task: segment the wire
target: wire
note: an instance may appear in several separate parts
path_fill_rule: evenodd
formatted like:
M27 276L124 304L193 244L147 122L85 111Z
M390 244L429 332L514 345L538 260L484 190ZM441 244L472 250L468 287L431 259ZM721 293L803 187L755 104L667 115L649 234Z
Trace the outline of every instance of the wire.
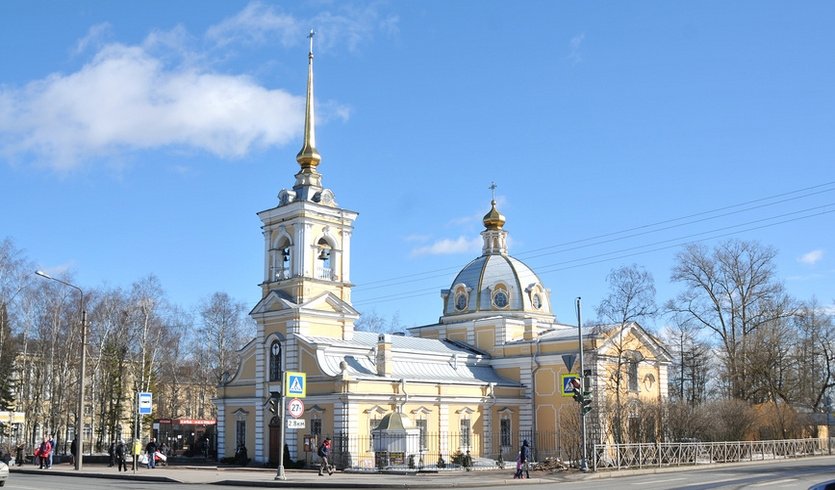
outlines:
M734 235L740 233L762 229L832 213L835 211L827 208L835 206L835 202L821 205L737 224L722 227L669 239L661 240L642 245L625 248L538 267L538 274L544 274L591 265L598 263L630 257L677 247L690 243L696 243ZM360 305L375 302L387 302L421 296L427 292L440 290L436 287L409 291L359 300L354 305ZM761 202L770 198L762 198L737 205L728 206L711 211L689 215L688 217L701 216L710 213L756 202ZM750 210L827 192L835 189L827 189L791 199L784 199L778 202L746 209ZM800 190L771 196L771 199L797 193L806 190L815 189L832 184L832 182ZM682 226L678 225L658 230L635 234L618 238L620 240ZM609 237L625 231L596 236L585 240L589 241L601 237ZM694 222L703 222L711 219L738 213L726 213L712 218L695 220ZM657 222L661 224L677 221L684 217ZM643 229L654 225L644 225L624 231ZM608 239L592 245L614 242L617 239ZM792 218L787 217L815 211L814 213ZM759 224L766 223L740 230L730 231L742 227ZM427 274L427 273L410 274L408 278ZM531 258L554 254L558 252L532 256ZM645 249L661 244L669 244L664 246ZM581 247L573 247L560 252L577 249ZM553 246L536 249L543 250L553 248ZM789 218L774 222L768 222L782 218ZM389 285L403 284L403 282L397 282ZM567 242L573 244L583 240ZM388 281L402 279L398 277ZM438 276L423 278L431 279ZM383 287L378 286L367 290Z
M536 254L536 252L559 249L559 253L584 248L593 245L599 245L629 238L633 238L706 221L789 202L829 192L835 191L835 180L821 184L777 194L705 211L603 234L521 252L514 254L514 257L530 259L554 254L557 251L546 253ZM371 281L363 284L357 285L355 290L362 291L385 288L410 283L416 278L428 276L418 280L426 280L446 276L446 273L460 270L459 266L437 269ZM738 210L698 219L692 219L756 203L760 203L801 193L804 194ZM692 220L661 228L651 229L663 225L688 219ZM624 236L618 236L638 230L648 230ZM563 248L573 244L573 247Z

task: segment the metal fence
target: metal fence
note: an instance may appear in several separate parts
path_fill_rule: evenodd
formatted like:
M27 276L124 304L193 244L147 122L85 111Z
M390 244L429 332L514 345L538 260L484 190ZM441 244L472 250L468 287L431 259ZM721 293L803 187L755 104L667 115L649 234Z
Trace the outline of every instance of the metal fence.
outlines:
M333 451L332 458L337 467L360 469L399 468L418 469L440 469L459 468L469 450L473 468L496 468L504 463L509 467L514 465L523 441L528 441L533 459L539 461L554 457L564 460L576 460L579 456L579 436L576 431L518 431L512 434L498 432L492 433L479 433L475 431L467 434L455 432L423 433L418 436L417 450L413 452L404 451L383 455L374 452L374 442L370 435L363 436L336 434L330 436L333 440ZM390 446L390 441L381 441L383 446Z
M810 439L772 440L762 441L703 442L628 444L597 444L593 445L592 464L594 471L603 468L620 469L723 463L793 458L823 454L827 451L827 440L814 438Z

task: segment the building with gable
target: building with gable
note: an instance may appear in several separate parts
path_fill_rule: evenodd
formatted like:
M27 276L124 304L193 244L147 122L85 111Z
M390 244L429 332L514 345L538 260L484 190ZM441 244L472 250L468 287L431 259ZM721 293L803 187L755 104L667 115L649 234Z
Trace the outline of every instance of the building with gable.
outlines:
M264 241L260 300L250 314L258 325L256 337L241 350L238 370L225 378L214 401L218 412L218 457L232 457L241 444L256 462L278 461L282 420L269 409L271 393L281 392L284 371L306 372L305 429L286 430L285 440L292 460L313 461L317 439L328 436L334 439L336 461L343 466L368 466L376 464L371 433L384 420L405 432L418 428L418 456L426 465L468 451L475 457L514 459L523 438L532 440L536 457L558 454L568 414L577 412L578 406L564 391L567 370L563 356L578 352L577 327L558 323L551 311L551 294L533 270L508 254L506 222L493 201L484 221L482 255L466 265L442 294L443 308L439 323L412 328L404 335L378 334L353 329L360 314L351 304L351 236L358 213L338 206L333 192L325 187L319 169L321 158L316 148L313 102L313 53L311 36L303 148L296 157L300 168L292 188L280 191L277 206L260 212ZM635 323L601 331L584 328L583 339L595 394L608 390L598 402L601 407L613 389L622 389L625 399L659 400L666 397L667 369L671 358L660 342ZM627 382L611 387L614 372L623 373ZM605 438L605 421L599 421L599 438Z

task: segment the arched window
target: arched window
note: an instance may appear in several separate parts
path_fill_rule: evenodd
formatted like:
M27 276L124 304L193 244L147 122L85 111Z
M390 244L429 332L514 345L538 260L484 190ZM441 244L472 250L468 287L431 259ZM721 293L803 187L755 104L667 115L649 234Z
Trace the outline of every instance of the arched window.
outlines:
M269 353L269 381L281 381L281 346L280 342L276 340L271 345Z

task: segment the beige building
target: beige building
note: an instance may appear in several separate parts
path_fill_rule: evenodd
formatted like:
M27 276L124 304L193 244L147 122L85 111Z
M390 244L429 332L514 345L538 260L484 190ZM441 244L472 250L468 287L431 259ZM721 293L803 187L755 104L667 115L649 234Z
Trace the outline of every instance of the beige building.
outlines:
M576 424L578 405L566 391L566 356L578 353L578 327L558 323L551 311L551 293L532 269L508 254L505 221L493 202L484 220L482 255L466 265L442 293L443 309L438 323L410 329L405 336L354 331L354 323L361 314L351 305L351 238L357 213L339 206L332 191L324 187L318 170L320 156L315 147L313 100L313 54L310 48L304 144L296 159L300 166L293 188L280 191L277 205L259 213L264 237L262 298L250 314L258 324L257 336L240 351L240 365L217 390L218 455L232 457L240 444L256 462L278 461L280 419L270 411L270 392L281 392L284 371L306 372L307 384L303 429L285 430L291 459L311 461L316 439L327 435L335 439L337 460L342 466L372 466L375 462L371 432L387 414L394 414L407 429L417 429L417 441L394 457L414 457L429 465L468 451L475 457L513 459L523 438L532 440L536 457L559 454L571 420ZM597 440L610 438L604 414L615 389L620 389L619 401L665 399L670 356L662 345L635 323L603 331L584 330L584 342L597 410L591 412Z

